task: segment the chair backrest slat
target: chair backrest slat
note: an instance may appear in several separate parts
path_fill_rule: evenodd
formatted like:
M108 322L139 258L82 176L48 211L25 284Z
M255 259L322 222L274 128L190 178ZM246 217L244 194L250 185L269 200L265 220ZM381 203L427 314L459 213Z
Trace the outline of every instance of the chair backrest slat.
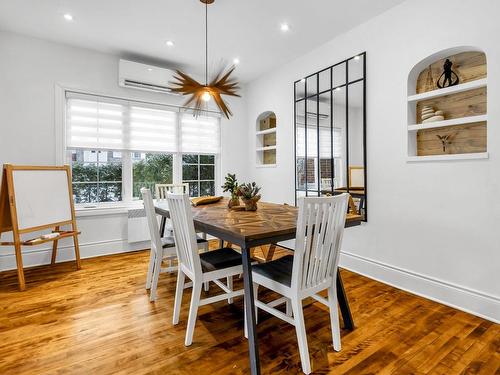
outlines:
M301 290L312 288L336 276L341 244L346 218L348 199L349 194L342 194L331 197L308 197L299 199L299 213L297 225L296 242L292 278L292 287Z
M155 187L156 199L162 200L166 200L167 198L167 193L186 194L190 193L189 192L189 185L188 183L185 183L181 184L156 184Z
M151 241L151 250L156 252L162 249L162 245L161 240L159 228L157 216L154 207L152 195L150 189L143 188L139 191L141 191L149 229Z
M168 192L167 197L168 207L172 223L178 259L181 265L185 267L187 271L191 273L190 277L197 277L202 273L201 268L201 264L198 251L197 241L192 214L190 201L187 194L177 194Z

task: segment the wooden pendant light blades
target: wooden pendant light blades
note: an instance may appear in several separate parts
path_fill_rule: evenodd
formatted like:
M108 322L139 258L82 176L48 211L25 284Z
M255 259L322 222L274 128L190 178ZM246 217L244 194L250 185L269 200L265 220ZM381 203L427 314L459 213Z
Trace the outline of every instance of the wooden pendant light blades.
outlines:
M205 6L205 84L200 83L187 74L177 70L174 79L177 81L171 82L170 88L172 92L178 93L184 95L190 95L190 98L186 101L185 106L194 108L195 116L204 110L206 103L212 98L226 118L230 117L232 113L228 106L222 98L222 95L241 97L238 93L239 88L238 83L231 75L235 69L234 65L227 70L225 68L221 69L212 80L208 83L208 5L213 3L215 0L200 0Z

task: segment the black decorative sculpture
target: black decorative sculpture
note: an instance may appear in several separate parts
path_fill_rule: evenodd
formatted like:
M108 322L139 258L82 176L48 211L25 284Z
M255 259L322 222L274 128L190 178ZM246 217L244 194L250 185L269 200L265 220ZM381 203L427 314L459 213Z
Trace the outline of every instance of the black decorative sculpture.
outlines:
M443 72L437 81L437 84L438 88L443 88L453 86L458 84L459 82L459 78L457 74L452 70L452 67L453 63L448 59L447 58L443 66Z

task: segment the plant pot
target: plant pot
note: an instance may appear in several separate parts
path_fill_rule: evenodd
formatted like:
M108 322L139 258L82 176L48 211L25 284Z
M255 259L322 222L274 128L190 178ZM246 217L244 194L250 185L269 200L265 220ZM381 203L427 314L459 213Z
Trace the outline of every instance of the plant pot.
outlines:
M259 201L260 197L260 196L249 199L243 199L242 197L243 202L245 205L245 210L248 211L256 211L257 209L257 202Z
M228 208L230 208L235 207L240 205L239 197L232 197L228 202Z

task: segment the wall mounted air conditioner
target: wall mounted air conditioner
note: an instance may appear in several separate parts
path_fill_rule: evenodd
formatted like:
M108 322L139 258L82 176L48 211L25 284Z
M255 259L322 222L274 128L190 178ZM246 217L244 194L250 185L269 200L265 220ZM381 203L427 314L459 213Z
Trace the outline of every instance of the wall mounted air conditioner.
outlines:
M169 83L173 78L174 71L167 69L121 59L119 61L119 86L128 88L132 88L150 91L166 93L171 93L171 91L168 87Z

